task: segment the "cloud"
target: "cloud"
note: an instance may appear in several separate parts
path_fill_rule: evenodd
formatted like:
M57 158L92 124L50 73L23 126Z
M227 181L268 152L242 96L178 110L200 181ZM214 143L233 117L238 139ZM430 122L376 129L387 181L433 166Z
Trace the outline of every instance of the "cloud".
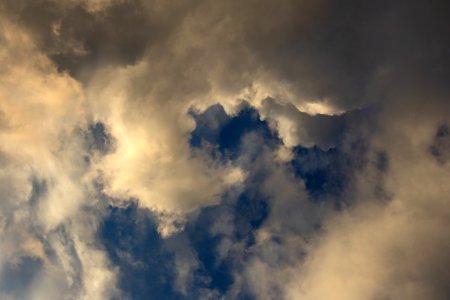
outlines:
M19 1L6 1L4 5L12 16L20 21L30 33L38 46L53 60L60 70L67 70L73 75L79 77L90 70L105 64L120 65L129 65L138 62L153 44L162 42L173 29L170 20L175 19L184 5L176 4L166 5L164 10L157 7L158 1L149 2L137 1L97 1L85 0L49 1L44 0L35 2Z
M53 299L62 293L83 298L103 297L109 293L107 286L114 281L114 272L109 267L101 251L94 249L95 222L89 221L96 214L81 211L82 205L91 205L95 202L88 182L89 169L84 159L83 140L79 131L86 126L84 99L80 85L65 73L59 73L48 58L37 51L30 37L19 27L6 18L2 21L0 33L3 45L1 56L2 67L0 94L0 109L2 113L1 144L0 150L2 167L0 187L2 191L1 238L3 270L1 276L7 276L8 268L17 268L17 282L4 288L5 297L39 299ZM29 260L39 262L39 267L29 275L28 264L20 263ZM91 226L82 226L82 220L88 221ZM62 273L56 282L52 279ZM21 290L21 294L14 296L16 292Z
M137 198L142 206L162 212L164 211L182 215L200 206L216 202L223 189L231 184L238 183L242 178L238 169L232 166L218 164L200 152L192 152L188 143L189 133L192 129L192 121L188 114L189 103L177 100L166 94L165 88L158 85L146 87L142 92L138 83L134 82L133 78L145 77L150 67L146 62L132 67L116 71L112 77L103 72L99 74L98 81L94 80L88 89L89 97L95 97L91 111L93 118L104 123L112 136L116 139L113 151L104 157L96 166L104 180L104 192L113 197L124 199L132 197ZM148 118L150 112L157 112Z
M235 288L250 290L257 299L426 299L447 299L449 291L447 286L448 276L446 268L449 258L447 254L450 243L448 234L440 229L448 227L448 188L445 182L449 180L448 167L440 162L429 150L430 144L443 135L437 111L433 110L417 112L417 116L421 119L420 127L415 126L416 119L396 115L391 120L392 110L382 113L383 125L371 140L369 151L363 154L367 161L349 174L353 185L345 187L345 193L319 199L330 201L335 197L347 204L337 211L325 204L316 206L308 202L308 197L301 184L291 179L292 174L284 169L267 170L270 159L260 163L266 168L261 190L268 194L270 203L270 213L260 229L256 230L256 243L250 247L242 271L235 275ZM384 150L389 162L380 165L378 147ZM380 184L390 197L386 198L377 192ZM310 161L310 168L321 168L320 163ZM446 116L448 110L443 110L441 116ZM300 157L308 152L298 152ZM251 146L258 145L252 139ZM309 162L302 160L303 165ZM354 153L350 157L357 158Z
M448 273L444 266L449 264L448 250L450 243L448 235L440 229L448 226L448 213L446 197L448 189L444 182L448 180L448 171L435 163L425 150L429 139L426 135L417 140L417 135L408 135L401 144L388 150L390 157L390 170L387 175L386 184L394 196L388 204L364 202L345 214L335 216L328 222L323 234L304 265L296 271L299 276L288 285L288 298L320 299L332 296L337 299L397 299L420 299L424 298L443 299L448 297L449 290L445 283L448 279Z
M449 66L448 3L442 0L425 3L418 1L365 3L353 0L336 3L329 1L211 1L69 0L63 1L43 0L35 1L4 1L0 6L3 18L0 24L0 191L2 196L0 219L0 294L2 298L59 299L62 295L75 299L104 299L127 296L132 285L124 274L149 275L139 267L163 259L162 283L152 282L154 290L188 298L327 299L448 299L449 238L444 229L448 227L448 183ZM113 210L112 218L125 227L116 244L98 236ZM142 248L154 250L151 257L130 252ZM150 235L156 244L137 242ZM139 234L128 234L129 228L138 228ZM131 220L123 220L129 209Z

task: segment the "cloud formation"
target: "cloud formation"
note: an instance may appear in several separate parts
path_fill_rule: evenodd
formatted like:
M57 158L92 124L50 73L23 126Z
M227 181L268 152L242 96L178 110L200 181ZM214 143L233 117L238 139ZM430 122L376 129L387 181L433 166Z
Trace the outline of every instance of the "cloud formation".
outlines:
M357 1L225 1L57 0L20 1L4 0L0 5L0 264L0 299L146 299L152 296L167 299L443 299L449 299L450 236L446 229L450 225L449 182L450 66L448 23L450 7L446 1L379 1L372 3Z
M106 288L114 281L114 273L102 251L95 247L96 212L83 211L83 206L95 204L89 168L85 159L88 155L82 133L86 126L84 98L80 84L65 73L58 73L52 62L37 50L29 36L17 24L4 20L1 25L2 52L1 57L3 67L1 77L0 97L2 118L1 175L2 205L1 215L2 279L5 289L1 291L2 297L16 299L52 299L64 294L68 297L89 298L106 298L112 290ZM8 277L12 272L18 276Z

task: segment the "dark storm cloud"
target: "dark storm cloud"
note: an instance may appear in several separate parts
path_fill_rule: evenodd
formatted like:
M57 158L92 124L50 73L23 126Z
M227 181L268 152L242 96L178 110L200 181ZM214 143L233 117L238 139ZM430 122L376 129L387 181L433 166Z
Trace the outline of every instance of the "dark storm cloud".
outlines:
M370 102L377 102L384 99L386 86L410 81L425 80L444 89L449 77L449 38L445 29L448 4L444 1L423 2L419 1L381 1L366 3L350 0L338 3L330 1L228 1L224 3L197 1L191 3L129 0L105 2L98 10L89 9L88 1L9 1L4 4L10 14L29 29L42 47L61 69L67 69L74 74L106 64L133 64L143 59L158 63L158 73L174 85L187 84L198 86L210 82L226 90L240 89L251 84L261 72L271 74L270 81L287 82L298 98L314 101L326 100L338 109L348 109L366 106ZM173 55L177 48L186 53L185 57ZM187 76L176 75L181 72Z
M328 1L283 1L279 3L272 2L257 6L256 12L251 11L251 7L247 8L249 20L244 28L244 37L249 39L249 45L256 54L259 62L268 70L273 70L281 81L285 80L292 84L299 95L311 99L329 99L338 106L351 107L360 105L366 89L376 69L383 61L383 51L373 51L373 47L380 45L378 22L383 22L384 15L390 8L387 2L379 2L363 3L359 1L346 1L340 3Z
M107 3L98 10L90 9L88 2L39 0L40 1L7 1L4 5L14 18L32 32L38 44L58 66L59 70L67 70L74 75L79 76L79 72L90 70L105 64L127 65L136 63L145 54L146 50L156 43L164 43L164 41L177 24L170 21L179 18L179 14L183 11L183 4L173 3L167 6L168 10L158 10L152 3L138 0L126 1L115 1Z
M365 107L373 103L390 101L392 93L403 92L411 87L422 93L424 85L442 98L448 91L449 69L448 36L445 31L447 5L443 0L430 3L385 1L366 3L348 0L343 3L324 1L239 2L215 3L198 1L190 5L174 2L166 6L158 2L143 2L135 1L113 2L99 11L90 11L81 4L64 6L64 13L49 13L56 4L37 5L36 9L28 9L32 16L23 18L32 30L40 29L36 35L61 69L69 69L74 73L97 64L133 64L140 60L152 62L149 70L136 79L130 97L137 99L148 93L154 93L160 102L174 101L181 102L188 98L198 98L200 103L206 98L216 97L214 90L234 92L253 85L263 73L263 83L286 82L294 94L294 102L311 101L325 101L338 110ZM310 136L303 145L319 144L324 147L333 146L342 123L337 117L311 117L304 115L303 120L316 120L297 124ZM73 53L73 43L81 45L87 53ZM419 108L421 101L409 100L404 104ZM59 36L55 36L50 28L60 23ZM441 100L429 99L438 106L443 105ZM44 16L41 21L32 21L39 18L41 9ZM276 101L285 100L281 94ZM65 44L70 51L64 50Z
M379 1L367 3L351 0L342 2L320 1L293 1L272 2L265 5L250 6L243 12L248 11L248 15L241 15L237 11L237 19L242 18L244 25L243 41L256 53L257 61L269 70L276 72L281 80L285 80L293 84L296 91L307 98L329 99L337 106L345 109L364 106L371 102L383 100L383 88L377 84L404 84L411 80L424 80L445 89L449 76L448 66L450 57L449 48L450 42L447 28L449 6L446 1L423 2L419 1ZM407 78L413 74L420 74L420 78Z

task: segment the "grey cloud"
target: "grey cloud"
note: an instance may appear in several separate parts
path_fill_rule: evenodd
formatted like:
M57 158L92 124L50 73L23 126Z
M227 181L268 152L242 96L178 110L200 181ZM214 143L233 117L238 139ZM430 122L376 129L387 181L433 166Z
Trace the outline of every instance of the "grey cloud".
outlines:
M136 63L154 43L163 43L176 24L170 21L178 18L184 7L182 3L174 3L165 5L165 9L159 9L153 5L157 2L133 1L112 1L103 5L99 10L92 10L89 6L89 1L61 1L44 0L40 1L8 1L4 4L11 15L31 32L37 43L57 65L60 70L67 70L78 77L85 72L105 64L127 65Z
M143 59L158 67L151 73L156 74L171 86L170 97L182 96L186 85L200 92L198 97L208 97L209 88L224 92L237 91L250 87L259 80L288 84L298 101L327 101L340 109L358 108L385 99L384 89L399 83L406 84L410 74L421 74L420 78L411 78L414 82L418 80L428 81L444 89L448 76L448 36L445 31L447 3L443 1L426 2L386 1L366 3L350 0L339 3L328 1L255 1L216 3L204 1L195 1L188 4L176 1L168 3L157 1L111 1L98 10L89 10L88 1L8 1L5 5L10 13L31 31L41 46L61 69L68 69L73 73L92 72L96 66L108 64L134 64ZM145 81L152 84L153 80L149 78Z
M450 130L448 125L443 125L438 128L432 144L429 149L430 153L434 156L439 163L444 164L448 162L450 158Z
M41 270L43 263L39 258L29 257L24 256L20 258L18 262L13 264L5 264L5 265L0 276L0 294L2 297L6 297L10 296L18 299L20 298L24 299L29 288L36 276L38 276Z
M336 145L342 138L345 133L345 116L316 115L312 116L306 113L299 111L293 104L280 104L269 98L263 101L262 112L266 115L268 119L273 120L278 131L283 138L285 143L290 146L299 145L307 147L315 145L327 149Z

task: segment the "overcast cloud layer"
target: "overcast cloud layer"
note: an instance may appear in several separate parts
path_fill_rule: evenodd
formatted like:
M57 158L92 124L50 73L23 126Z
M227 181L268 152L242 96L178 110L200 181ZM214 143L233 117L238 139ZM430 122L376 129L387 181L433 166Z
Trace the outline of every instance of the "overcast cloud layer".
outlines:
M450 4L446 1L339 1L317 0L246 1L81 0L0 0L0 300L116 299L407 300L450 300Z

